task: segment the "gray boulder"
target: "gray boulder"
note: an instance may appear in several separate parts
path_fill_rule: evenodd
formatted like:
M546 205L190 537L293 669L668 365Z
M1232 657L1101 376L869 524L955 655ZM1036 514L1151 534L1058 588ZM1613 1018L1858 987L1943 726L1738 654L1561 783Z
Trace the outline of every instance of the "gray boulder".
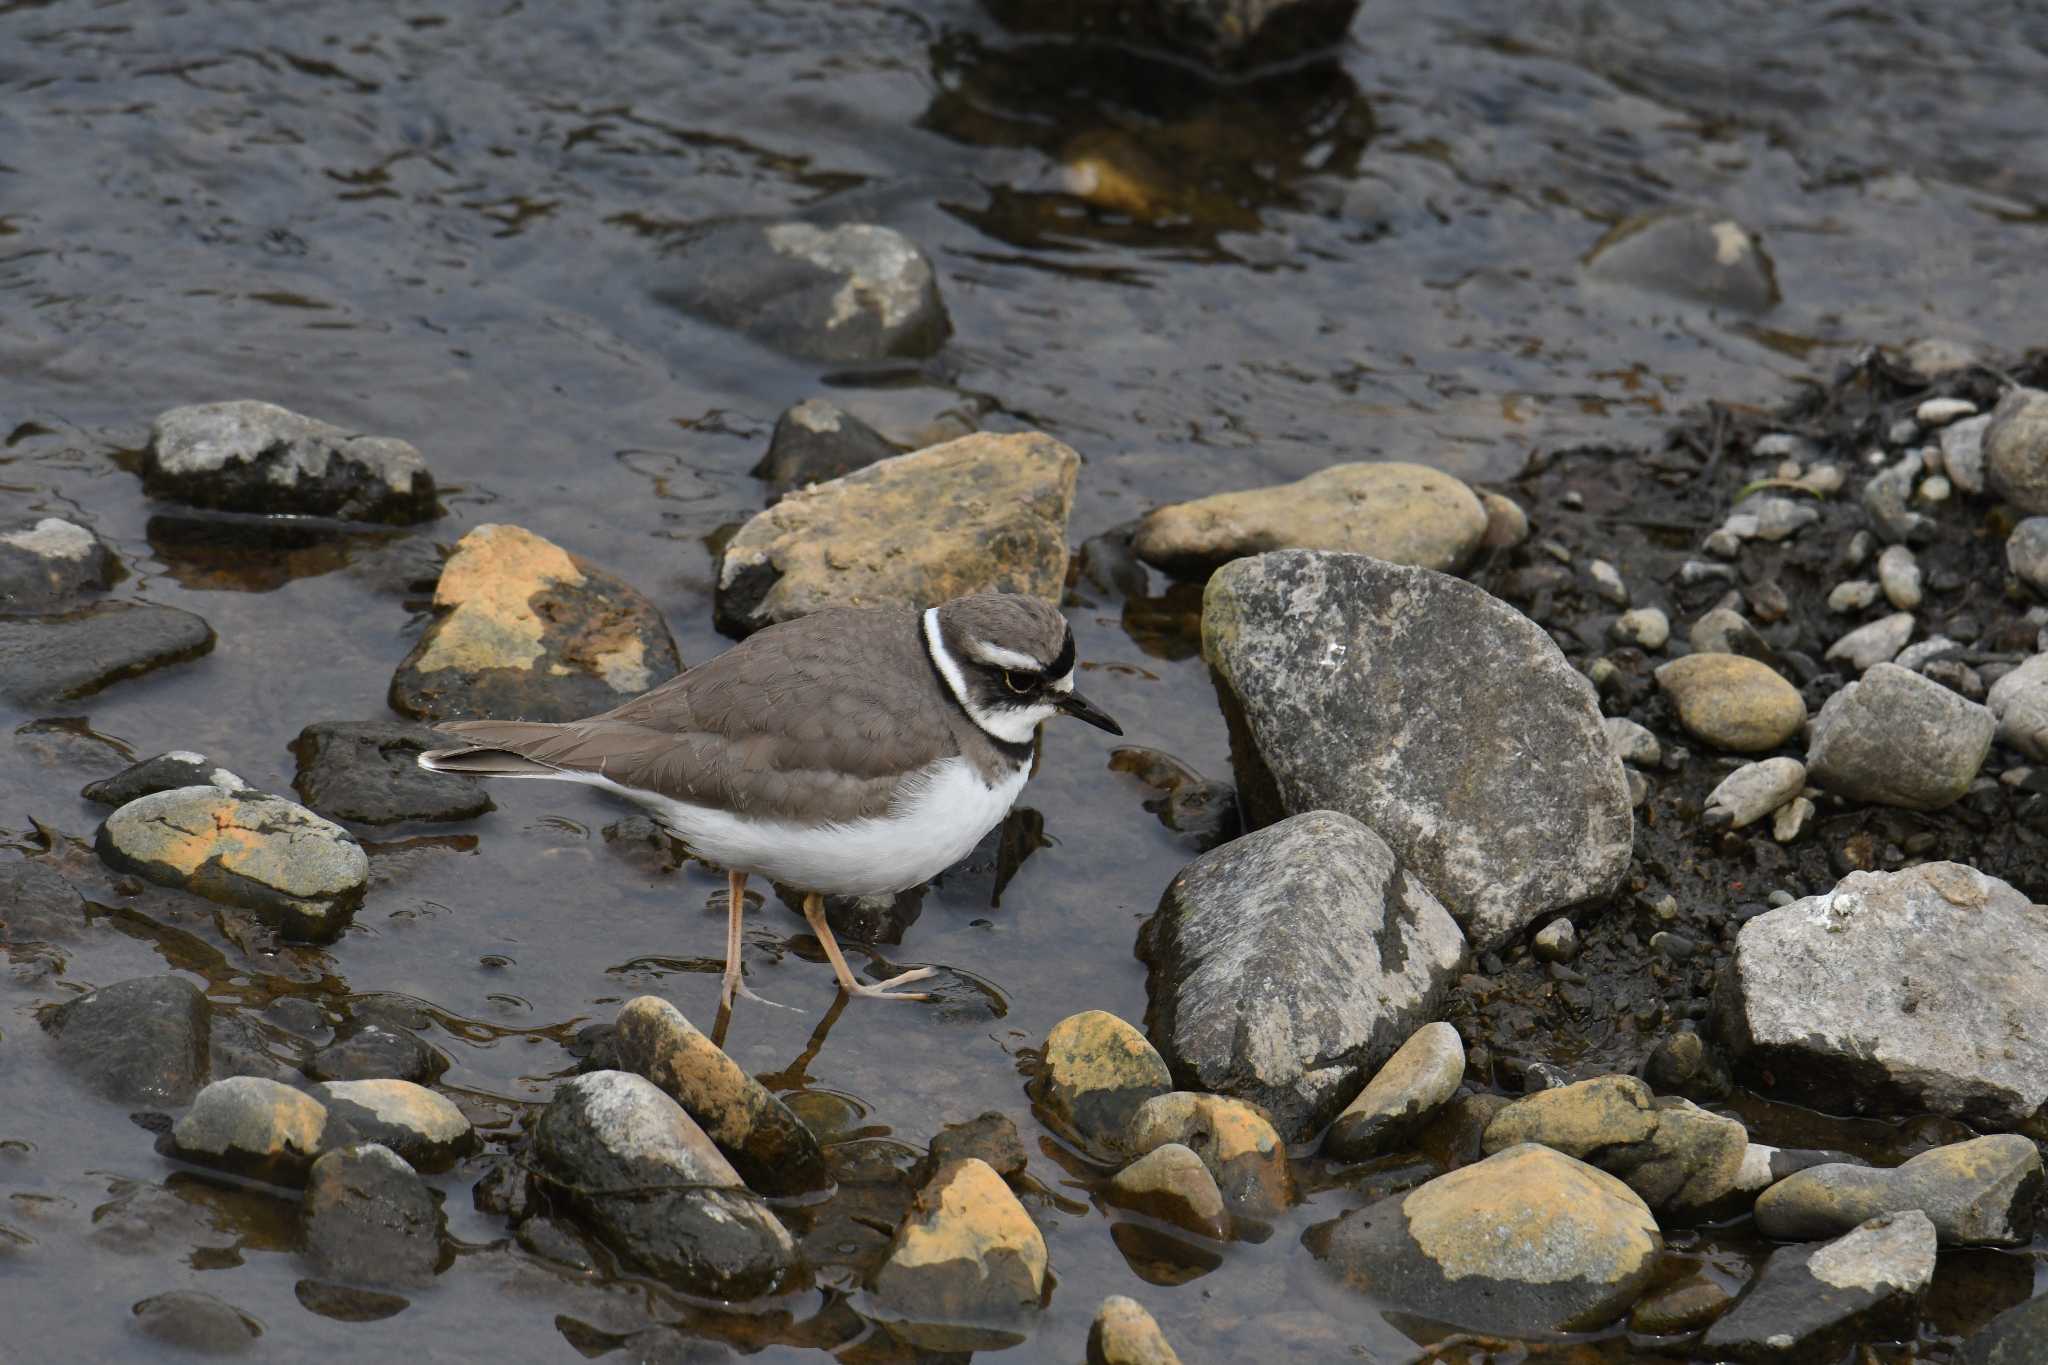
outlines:
M243 400L187 406L166 411L156 419L142 469L145 490L154 497L198 507L248 513L312 515L363 521L414 523L437 516L434 481L417 449L402 440L359 434L265 402Z
M1761 914L1744 925L1715 992L1718 1033L1740 1070L1779 1097L1832 1113L1933 1111L1985 1127L2048 1135L2048 912L2006 883L1965 866L1944 861L1895 872L1853 872L1830 891Z
M119 564L109 548L92 530L61 517L21 518L0 521L0 613L43 611L64 605L88 591L103 590L111 585Z
M897 448L872 427L825 398L814 398L795 404L780 415L771 435L769 449L750 473L768 482L771 502L796 489L837 478L899 453Z
M439 1204L420 1176L400 1157L381 1145L366 1143L329 1150L312 1164L302 1212L307 1256L322 1275L358 1284L399 1287L423 1286L432 1280L441 1258L442 1217Z
M1829 698L1813 721L1807 764L1812 780L1823 788L1853 799L1917 810L1934 810L1960 799L1982 768L1998 724L1992 712L1936 682L1897 665L1882 662Z
M1465 941L1447 912L1376 834L1353 819L1332 811L1315 811L1288 819L1207 853L1178 873L1139 936L1138 954L1148 965L1148 1028L1180 1086L1226 1094L1263 1105L1288 1140L1303 1140L1323 1125L1411 1033L1434 1016L1465 956Z
M116 682L205 655L214 648L215 634L203 619L189 612L153 603L102 600L64 613L0 617L0 700L26 707L38 707L88 696Z
M1534 622L1480 588L1443 575L1348 554L1295 550L1233 561L1211 578L1204 595L1203 646L1225 702L1240 793L1257 824L1316 809L1341 811L1369 826L1447 909L1479 950L1505 941L1531 923L1613 889L1628 867L1634 823L1623 767L1605 733L1595 691Z
M208 1075L211 1006L199 989L185 978L163 975L115 982L67 1002L44 1017L44 1028L52 1035L58 1060L94 1090L118 1102L142 1105L175 1106L189 1103Z
M1833 1359L1855 1340L1911 1335L1920 1299L1933 1277L1936 1259L1935 1230L1925 1215L1916 1210L1875 1217L1832 1241L1816 1246L1782 1247L1772 1253L1759 1274L1735 1305L1707 1329L1699 1348L1709 1359L1742 1361L1817 1361Z
M309 807L330 819L384 825L404 821L452 821L473 818L496 808L479 780L423 771L416 760L424 749L447 746L451 741L423 725L384 721L326 721L306 726L291 746L298 763L292 786Z

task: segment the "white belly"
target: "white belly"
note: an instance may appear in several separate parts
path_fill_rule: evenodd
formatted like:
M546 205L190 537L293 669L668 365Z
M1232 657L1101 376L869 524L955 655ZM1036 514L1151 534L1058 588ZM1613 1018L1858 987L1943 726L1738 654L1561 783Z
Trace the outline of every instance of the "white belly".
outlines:
M706 861L726 869L756 874L802 889L847 895L891 893L921 884L964 857L1009 812L1025 784L1029 770L1022 768L991 787L966 759L955 757L937 762L906 781L906 794L886 816L820 826L741 816L636 791L594 774L560 774L563 779L583 781L621 794L648 808L656 819Z

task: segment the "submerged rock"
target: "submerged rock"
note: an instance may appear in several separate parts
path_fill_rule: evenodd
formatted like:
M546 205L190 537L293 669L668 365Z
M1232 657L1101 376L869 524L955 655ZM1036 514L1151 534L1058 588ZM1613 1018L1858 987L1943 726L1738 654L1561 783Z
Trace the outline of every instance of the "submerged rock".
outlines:
M1758 1275L1734 1306L1705 1332L1699 1347L1709 1358L1742 1361L1816 1361L1832 1359L1853 1341L1912 1335L1919 1301L1933 1277L1937 1255L1934 1229L1924 1214L1910 1210L1870 1219L1839 1238L1817 1246L1782 1247L1772 1252Z
M1237 1096L1263 1106L1288 1140L1305 1140L1330 1119L1360 1083L1437 1011L1466 955L1463 937L1445 909L1372 830L1335 811L1312 811L1245 836L1198 858L1175 877L1139 936L1138 955L1148 964L1148 1027L1183 1087Z
M1140 1158L1169 1143L1178 1143L1197 1153L1208 1168L1231 1214L1258 1220L1272 1219L1294 1201L1294 1183L1287 1161L1287 1147L1269 1121L1254 1106L1232 1098L1175 1091L1148 1101L1133 1114L1125 1140L1125 1149Z
M1100 1150L1115 1151L1120 1147L1132 1116L1143 1103L1174 1088L1168 1066L1142 1032L1121 1018L1103 1011L1085 1011L1062 1020L1048 1033L1043 1068L1034 1096L1054 1125Z
M448 821L473 818L496 808L480 781L448 774L430 773L418 767L417 756L427 748L446 746L450 741L424 726L384 721L328 721L306 726L291 746L299 765L292 786L308 806L328 818L368 824L385 824L411 820Z
M2000 1314L1968 1340L1958 1357L1963 1365L2048 1365L2048 1294L2028 1300Z
M1962 865L1943 862L1898 871L1851 873L1830 891L1760 914L1742 926L1715 995L1720 1037L1743 1072L1779 1097L1830 1113L1933 1111L1984 1126L2048 1135L2048 912L2002 881Z
M1088 1365L1180 1365L1179 1358L1168 1343L1154 1318L1137 1301L1121 1295L1112 1295L1104 1300L1091 1324L1087 1348Z
M1636 216L1614 227L1593 249L1585 261L1588 277L1744 313L1762 313L1774 307L1780 297L1773 264L1751 232L1733 220L1693 212Z
M215 634L203 619L189 612L152 603L104 600L65 613L0 617L0 700L30 708L89 696L118 681L206 655L214 647Z
M1323 1137L1322 1149L1328 1155L1345 1160L1364 1160L1395 1149L1424 1127L1455 1094L1464 1077L1466 1058L1462 1041L1453 1025L1441 1021L1426 1024L1414 1032L1347 1105Z
M929 356L938 350L951 330L933 266L923 249L894 229L870 224L846 224L825 228L802 222L720 224L694 236L680 250L680 273L656 295L679 309L742 332L771 347L807 359L840 363Z
M134 1329L141 1336L164 1345L203 1355L232 1355L248 1350L262 1335L261 1325L253 1318L213 1295L192 1291L172 1291L142 1299L133 1305Z
M119 564L106 544L89 528L60 517L23 518L0 521L0 613L37 612L64 606L85 593L111 587Z
M1203 647L1224 695L1241 795L1256 823L1317 809L1341 811L1368 826L1448 910L1477 950L1503 943L1531 923L1612 889L1627 869L1634 824L1622 766L1604 730L1595 692L1539 626L1501 601L1462 580L1353 555L1281 550L1225 565L1208 583L1201 620Z
M249 785L236 774L199 753L185 750L174 750L137 763L112 776L89 784L80 791L81 797L99 804L118 807L145 795L191 786L214 786L229 792L247 791Z
M57 1060L87 1085L112 1100L137 1105L177 1106L189 1103L206 1079L209 1069L211 1006L197 987L183 977L164 975L114 982L63 1004L45 1017L44 1028L53 1036Z
M1650 1280L1663 1247L1656 1220L1632 1190L1613 1177L1543 1146L1520 1145L1309 1230L1304 1241L1329 1273L1379 1306L1482 1332L1519 1333L1595 1329L1622 1315Z
M313 1160L326 1146L327 1108L315 1098L277 1081L247 1075L212 1082L199 1092L190 1110L178 1120L169 1134L168 1151L180 1159L279 1184L296 1185L303 1181Z
M433 595L436 617L398 669L389 688L389 704L402 714L431 721L475 717L565 722L609 709L681 672L675 644L655 605L632 586L519 526L486 523L465 534L445 566Z
M750 473L768 482L772 502L797 489L838 478L900 453L897 448L873 428L829 400L817 397L795 404L781 414L773 430L767 452Z
M617 1018L614 1044L620 1068L645 1076L681 1105L729 1159L748 1187L769 1195L793 1195L826 1188L831 1182L817 1138L774 1094L748 1074L668 1001L643 995L625 1004Z
M66 878L51 868L33 861L0 862L0 945L29 942L60 942L74 938L87 924L87 908L83 896Z
M1765 1190L1755 1204L1756 1227L1767 1236L1789 1240L1831 1236L1877 1215L1912 1210L1924 1211L1944 1246L2019 1246L2032 1238L2036 1199L2043 1185L2043 1159L2031 1138L2008 1132L1932 1149L1890 1169L1843 1163L1816 1164L1797 1171Z
M434 481L418 451L403 440L357 434L269 403L245 400L188 406L170 410L156 418L141 472L148 495L203 508L252 513L309 515L395 523L419 522L437 516Z
M1475 493L1459 479L1425 466L1402 463L1356 463L1331 466L1294 483L1220 494L1155 509L1139 523L1133 545L1140 558L1170 574L1200 578L1231 559L1286 548L1353 552L1396 563L1454 573L1471 559L1487 530L1487 512Z
M1849 798L1916 810L1934 810L1960 799L1982 768L1998 724L1992 712L1932 680L1890 663L1881 663L1829 698L1813 721L1807 764L1815 784Z
M114 868L227 904L253 909L291 938L327 943L342 933L362 899L369 872L367 856L349 832L288 800L255 792L229 792L213 786L196 786L155 793L122 805L101 824L96 845L101 858Z
M307 1256L322 1275L363 1285L399 1287L423 1286L432 1280L440 1259L441 1210L428 1187L405 1161L382 1145L366 1143L330 1150L313 1163L304 1197L303 1214Z
M1057 600L1064 583L1068 555L1066 531L1081 460L1073 450L1043 434L977 434L878 462L852 474L796 492L749 520L726 545L719 572L715 607L720 629L735 636L832 606L935 605L954 597L984 591L1018 592Z
M796 1250L788 1232L745 1188L736 1171L683 1109L646 1078L620 1071L598 1071L572 1078L560 1087L534 1127L534 1155L543 1173L555 1182L564 1202L619 1256L685 1292L715 1298L742 1299L773 1292L796 1271Z
M1041 1303L1047 1271L1047 1253L1042 1234L1000 1176L984 1162L971 1158L941 1168L921 1191L897 1230L886 1260L873 1277L870 1315L889 1324L892 1332L920 1346L945 1350L972 1349L1022 1339Z

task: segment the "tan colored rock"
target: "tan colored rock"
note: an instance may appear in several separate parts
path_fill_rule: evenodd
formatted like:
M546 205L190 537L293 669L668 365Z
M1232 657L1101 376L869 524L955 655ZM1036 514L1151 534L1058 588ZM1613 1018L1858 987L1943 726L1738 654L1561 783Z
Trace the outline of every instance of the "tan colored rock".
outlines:
M1131 1117L1144 1102L1173 1088L1167 1065L1141 1031L1123 1019L1103 1011L1093 1010L1072 1015L1055 1025L1048 1036L1036 1098L1047 1115L1059 1128L1101 1149L1118 1151Z
M609 709L680 672L680 661L672 638L655 605L630 585L523 527L486 523L466 533L443 569L433 598L437 616L394 675L388 701L401 714L429 720L475 717L568 721Z
M642 996L626 1003L616 1019L615 1047L621 1068L646 1077L679 1103L726 1155L751 1189L770 1195L791 1195L825 1188L831 1181L817 1139L783 1102L747 1073L670 1003L655 996Z
M1758 660L1731 654L1692 654L1667 663L1656 669L1655 678L1678 711L1680 722L1689 733L1714 747L1737 752L1762 752L1783 744L1797 734L1807 718L1806 706L1796 687Z
M929 1349L970 1350L1020 1338L1043 1296L1048 1261L1043 1235L1001 1177L983 1161L969 1157L941 1168L924 1188L898 1228L889 1253L872 1282L874 1312L897 1335Z
M1453 1025L1439 1021L1425 1025L1412 1034L1340 1114L1323 1138L1324 1153L1345 1160L1361 1160L1390 1150L1420 1129L1456 1092L1463 1079L1466 1059L1462 1041Z
M979 433L878 462L850 474L794 493L748 521L728 542L721 562L715 607L720 629L737 635L825 608L891 604L924 607L984 590L1025 593L1056 601L1062 591L1068 554L1066 532L1081 460L1071 448L1041 433L1000 435Z
M311 1094L327 1108L329 1131L322 1144L327 1147L364 1141L385 1146L417 1170L440 1170L480 1145L470 1121L449 1098L404 1079L364 1079L327 1082L313 1087Z
M182 1159L280 1183L297 1183L321 1150L328 1117L325 1106L307 1094L274 1080L240 1075L214 1082L200 1090L191 1109L176 1122L170 1133L171 1150Z
M1113 1178L1105 1194L1110 1202L1217 1241L1228 1237L1229 1217L1216 1181L1201 1157L1186 1145L1174 1142L1161 1145L1128 1165Z
M1481 541L1482 548L1493 550L1511 549L1526 540L1530 529L1526 513L1516 502L1499 493L1487 491L1478 494L1487 517L1486 529Z
M1467 563L1488 531L1489 515L1477 494L1457 478L1422 465L1395 462L1338 464L1290 484L1226 493L1157 509L1140 521L1133 547L1141 559L1172 574L1199 578L1227 561L1272 550L1293 548L1355 552L1393 563L1451 572Z
M1120 1294L1104 1299L1092 1323L1087 1346L1088 1365L1180 1365L1179 1358L1165 1339L1155 1319L1136 1301Z
M1271 1123L1253 1105L1227 1097L1176 1091L1146 1101L1132 1116L1125 1140L1126 1150L1141 1157L1168 1143L1181 1143L1199 1155L1215 1180L1227 1206L1234 1215L1262 1220L1273 1218L1293 1202L1295 1192L1285 1146Z
M1714 1208L1737 1188L1749 1144L1747 1131L1740 1122L1707 1112L1680 1098L1657 1099L1639 1078L1612 1074L1541 1092L1510 1103L1488 1125L1482 1147L1491 1154L1522 1143L1537 1143L1586 1161L1625 1181L1648 1206L1662 1214L1693 1215Z
M1646 1142L1658 1127L1653 1096L1644 1082L1632 1077L1613 1074L1530 1094L1507 1105L1488 1125L1482 1146L1489 1155L1525 1143L1537 1143L1579 1158L1606 1146Z

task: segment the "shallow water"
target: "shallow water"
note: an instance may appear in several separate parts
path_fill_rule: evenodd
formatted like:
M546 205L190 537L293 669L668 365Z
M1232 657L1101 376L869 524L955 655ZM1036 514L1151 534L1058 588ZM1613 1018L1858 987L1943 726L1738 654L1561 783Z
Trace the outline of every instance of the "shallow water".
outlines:
M1864 344L1944 334L2010 353L2038 340L2048 232L2048 19L2024 4L1923 13L1917 6L1369 4L1336 63L1227 92L1007 38L971 4L361 5L0 0L0 503L92 524L126 562L120 594L198 611L221 637L212 655L44 715L0 710L0 844L64 861L109 912L56 959L17 958L0 988L0 1227L8 1358L144 1357L127 1306L172 1288L205 1289L261 1320L266 1354L572 1359L679 1309L637 1282L589 1283L511 1250L500 1222L471 1212L464 1173L438 1178L460 1254L434 1286L384 1322L339 1323L300 1306L287 1206L187 1180L142 1225L107 1206L168 1171L143 1130L51 1069L33 1011L88 986L172 968L198 974L218 1007L304 994L336 1009L378 995L417 1002L471 1116L502 1133L572 1065L567 1038L647 989L709 1022L722 937L713 876L607 845L601 829L630 812L585 789L505 783L464 846L404 843L448 828L379 831L371 899L339 945L276 954L190 901L118 894L84 849L101 814L74 793L135 755L196 747L267 790L289 790L289 741L312 720L370 718L424 618L380 579L373 539L261 554L194 543L121 465L161 409L249 396L418 444L446 491L436 544L490 519L523 524L633 581L662 607L689 662L713 654L708 536L761 506L753 464L780 409L823 390L907 443L959 413L990 429L1044 428L1084 454L1075 543L1166 501L1379 456L1502 479L1537 448L1654 443L1677 410L1708 398L1764 404ZM729 1050L866 1134L920 1147L941 1124L997 1108L1048 1145L1023 1096L1019 1052L1076 1009L1144 1012L1132 934L1190 851L1152 818L1094 730L1054 726L1027 797L1048 837L989 907L985 878L936 887L892 962L944 964L963 981L945 1008L858 1005L833 1015L827 967L784 951L802 920L773 903L748 920L755 988L806 1013L743 1008ZM933 253L956 330L933 363L829 375L694 322L657 302L678 236L725 215L800 215L895 225ZM1099 1297L1124 1292L1152 1307L1187 1360L1402 1358L1401 1336L1318 1283L1298 1233L1355 1201L1330 1191L1211 1273L1174 1288L1140 1279L1073 1178L1042 1148L1031 1169L1069 1201L1040 1212L1060 1288L1020 1361L1076 1359ZM1582 280L1580 260L1618 218L1673 206L1730 215L1762 234L1784 301L1748 319ZM1073 610L1089 693L1141 743L1223 777L1228 746L1200 660L1132 636L1109 604ZM1062 194L1058 156L1107 149L1156 178L1157 216L1138 222ZM766 1309L811 1318L815 1295Z

